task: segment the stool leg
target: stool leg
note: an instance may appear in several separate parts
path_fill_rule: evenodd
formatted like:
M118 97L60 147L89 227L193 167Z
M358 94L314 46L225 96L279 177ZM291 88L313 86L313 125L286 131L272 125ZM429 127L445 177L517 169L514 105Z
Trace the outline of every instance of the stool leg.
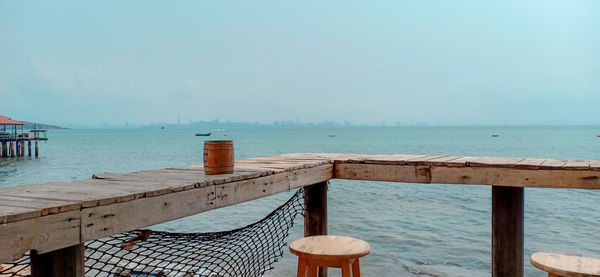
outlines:
M316 264L312 263L308 263L308 277L317 277L318 267Z
M350 262L348 261L344 261L341 266L342 272L342 277L350 277Z
M297 277L306 277L306 262L304 258L300 257L298 261Z
M352 264L352 276L355 277L361 277L359 261L358 257Z

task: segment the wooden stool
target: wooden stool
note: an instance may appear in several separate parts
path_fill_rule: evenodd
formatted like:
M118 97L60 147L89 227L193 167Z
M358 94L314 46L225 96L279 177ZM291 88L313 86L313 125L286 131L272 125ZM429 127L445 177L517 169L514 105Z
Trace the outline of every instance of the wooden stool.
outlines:
M537 268L547 272L549 277L600 277L600 259L596 259L558 254L537 252L531 256L531 264Z
M342 277L350 277L350 265L352 265L352 277L361 277L359 262L359 258L367 255L370 251L370 245L365 241L349 237L339 236L314 236L307 237L297 240L290 244L290 251L299 257L297 277L306 277L308 267L308 277L317 277L318 267L332 267L341 268L342 272Z

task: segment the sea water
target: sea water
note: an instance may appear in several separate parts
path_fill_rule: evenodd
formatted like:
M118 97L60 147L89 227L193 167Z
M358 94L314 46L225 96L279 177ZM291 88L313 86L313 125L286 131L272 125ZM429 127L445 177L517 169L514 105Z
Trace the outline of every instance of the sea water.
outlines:
M81 129L54 130L48 131L49 141L40 145L41 157L0 159L0 188L27 184L88 178L98 172L127 172L201 164L204 139L234 139L236 159L296 152L329 152L379 154L394 153L471 156L502 156L571 159L600 159L600 126L560 127L373 127L325 128L235 128L213 133L212 137L196 137L194 133L206 131L173 126L165 128ZM371 254L360 260L364 276L489 276L491 265L491 190L490 186L398 183L332 180L329 188L328 209L329 233L356 237L368 241L372 247ZM529 264L528 256L537 251L550 251L596 257L600 255L600 192L591 190L551 189L527 188L525 194L525 276L546 276ZM247 225L265 216L292 195L288 192L157 225L153 229L177 232L202 232L227 230ZM297 259L286 251L285 255L266 276L295 276ZM298 219L289 241L302 237L302 220Z

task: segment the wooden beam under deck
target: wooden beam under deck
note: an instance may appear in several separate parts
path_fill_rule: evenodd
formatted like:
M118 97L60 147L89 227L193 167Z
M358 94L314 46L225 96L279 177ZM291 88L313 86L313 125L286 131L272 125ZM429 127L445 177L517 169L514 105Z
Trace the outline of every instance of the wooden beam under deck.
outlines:
M0 190L0 239L6 247L0 248L0 263L13 261L21 256L28 250L36 250L38 255L77 245L89 240L148 226L305 186L321 183L335 178L342 179L418 183L473 184L521 188L527 187L558 188L600 189L600 161L572 161L548 159L526 158L464 157L436 155L380 155L326 154L290 154L249 159L237 161L234 174L204 176L203 165L122 174L112 173L95 174L93 179L13 187ZM498 249L520 249L522 245L509 243L504 245L500 242ZM510 216L522 216L522 211L517 208L507 210ZM508 272L515 272L515 265L508 263L505 267L511 267ZM499 204L496 214L501 214L505 205ZM519 241L519 237L514 237L504 241Z

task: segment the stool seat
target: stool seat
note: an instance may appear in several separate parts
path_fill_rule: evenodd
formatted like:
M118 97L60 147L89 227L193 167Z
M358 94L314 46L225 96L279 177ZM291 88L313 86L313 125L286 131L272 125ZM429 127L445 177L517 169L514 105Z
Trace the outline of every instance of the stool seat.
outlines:
M549 276L587 277L600 277L600 259L589 258L550 253L537 252L531 256L531 264L537 268L549 273Z
M332 236L327 235L323 236L316 236L306 237L295 241L290 244L290 252L299 257L298 272L298 277L306 277L306 267L308 267L308 276L312 277L316 275L317 267L337 267L342 269L342 276L350 276L350 266L352 266L352 275L356 277L360 277L360 268L358 259L370 253L370 245L366 242L362 240L354 238L342 236Z

